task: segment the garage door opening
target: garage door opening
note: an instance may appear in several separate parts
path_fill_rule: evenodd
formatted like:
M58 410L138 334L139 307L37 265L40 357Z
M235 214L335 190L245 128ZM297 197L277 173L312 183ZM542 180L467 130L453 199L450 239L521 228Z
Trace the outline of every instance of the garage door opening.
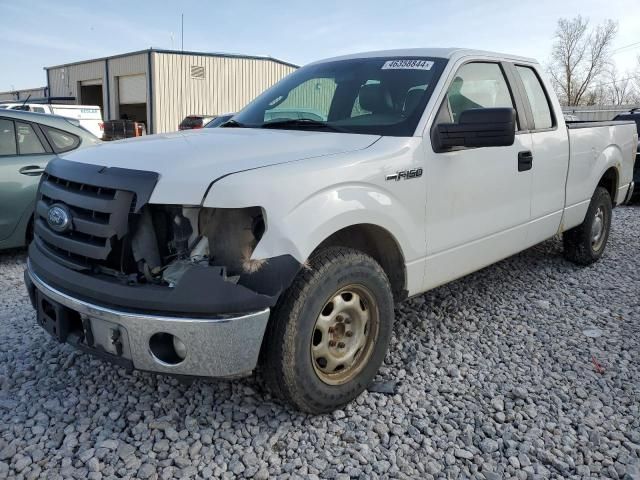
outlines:
M104 111L103 106L103 94L102 85L80 85L80 104L82 105L99 106L102 112Z
M143 123L147 126L147 112L146 75L140 75L122 76L118 78L119 119L130 120Z

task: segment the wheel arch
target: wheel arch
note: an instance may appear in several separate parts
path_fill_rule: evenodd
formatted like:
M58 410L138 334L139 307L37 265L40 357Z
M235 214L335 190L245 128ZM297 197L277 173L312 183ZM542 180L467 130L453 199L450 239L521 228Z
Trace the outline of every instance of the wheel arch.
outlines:
M612 206L616 206L616 198L618 189L619 181L619 174L618 170L615 166L611 166L602 174L596 186L605 188L608 192L611 198Z
M387 229L374 224L362 223L345 227L333 233L326 238L315 248L314 252L327 247L338 246L350 248L360 251L370 256L377 261L385 272L390 282L395 302L404 300L407 296L407 282L404 256L397 240Z

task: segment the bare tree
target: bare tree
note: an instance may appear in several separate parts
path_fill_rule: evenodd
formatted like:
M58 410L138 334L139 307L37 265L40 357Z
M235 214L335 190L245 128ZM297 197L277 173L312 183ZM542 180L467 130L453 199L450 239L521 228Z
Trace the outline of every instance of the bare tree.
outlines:
M554 86L561 100L565 105L575 106L585 102L588 91L601 76L610 63L610 48L617 31L617 23L609 20L589 30L589 21L580 16L570 19L561 18L558 22L549 70ZM596 92L591 92L590 98Z
M634 75L630 72L628 72L621 77L618 74L616 67L613 64L606 73L605 78L607 79L606 83L602 84L604 91L605 102L613 105L627 105L635 102L635 98Z

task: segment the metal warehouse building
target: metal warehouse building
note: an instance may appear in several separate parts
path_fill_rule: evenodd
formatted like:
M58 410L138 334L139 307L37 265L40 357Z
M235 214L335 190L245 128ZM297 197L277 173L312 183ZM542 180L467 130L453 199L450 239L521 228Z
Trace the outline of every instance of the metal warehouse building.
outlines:
M0 102L4 102L19 101L23 102L29 98L40 98L48 96L47 89L46 87L37 87L39 88L26 89L3 92L0 92Z
M104 119L127 119L144 122L148 133L159 133L177 130L180 121L189 114L218 114L237 111L278 80L295 70L298 66L270 57L150 49L120 55L50 67L46 67L48 94L53 97L75 97L78 104L101 106Z

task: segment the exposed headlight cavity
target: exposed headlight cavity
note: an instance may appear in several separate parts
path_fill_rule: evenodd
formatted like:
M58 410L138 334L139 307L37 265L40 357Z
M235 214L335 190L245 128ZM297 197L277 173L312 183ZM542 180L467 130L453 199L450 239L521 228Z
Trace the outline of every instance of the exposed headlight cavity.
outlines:
M147 205L140 214L135 226L131 244L133 256L138 269L139 281L175 285L186 271L194 265L216 267L220 269L222 275L230 281L237 281L240 275L257 271L264 265L264 261L251 259L252 253L265 231L265 219L262 209L258 207L235 209L188 207L165 205Z

